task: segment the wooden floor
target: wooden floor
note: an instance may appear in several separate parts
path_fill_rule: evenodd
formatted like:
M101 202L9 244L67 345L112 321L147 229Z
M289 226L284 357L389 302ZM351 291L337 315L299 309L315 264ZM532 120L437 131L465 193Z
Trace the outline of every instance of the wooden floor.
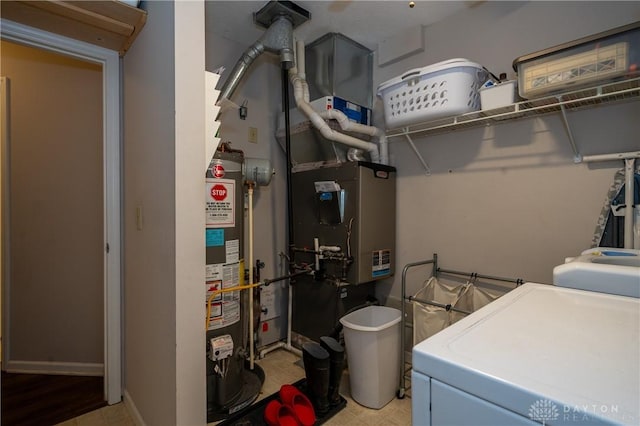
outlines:
M1 381L1 426L43 426L56 424L105 406L103 386L103 377L20 374L2 372Z

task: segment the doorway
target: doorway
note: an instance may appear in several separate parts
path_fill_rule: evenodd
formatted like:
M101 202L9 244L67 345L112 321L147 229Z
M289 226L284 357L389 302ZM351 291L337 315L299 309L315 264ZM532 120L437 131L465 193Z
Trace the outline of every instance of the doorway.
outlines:
M8 136L5 141L6 167L3 172L7 185L3 215L8 215L3 234L7 234L5 296L6 348L3 378L3 422L12 418L5 416L20 404L7 403L17 395L27 393L44 405L61 393L56 383L65 382L67 376L100 376L93 388L99 391L104 368L103 281L103 166L101 66L40 49L1 40L2 65L1 72L11 83L12 92L6 98ZM4 386L32 376L34 386ZM81 388L67 387L72 400L82 400ZM38 394L45 386L49 388L44 395ZM104 402L104 395L100 391L97 396Z
M61 204L82 210L82 200L98 197L101 201L98 233L94 227L92 233L100 237L97 245L100 299L96 310L94 300L92 306L100 320L99 332L94 331L92 348L75 355L76 361L66 361L62 352L48 353L42 364L17 364L33 371L34 366L57 371L57 373L104 375L104 395L109 404L120 402L122 397L121 344L121 287L120 266L121 262L120 193L120 91L119 60L116 52L83 43L3 20L1 29L3 40L38 49L58 57L80 61L81 67L99 69L97 92L90 95L101 99L100 109L94 116L100 127L98 138L100 145L91 161L80 161L78 170L82 176L91 168L97 169L100 181L91 196L86 192L76 193ZM68 220L64 238L48 237L43 233L36 235L36 261L30 262L33 274L48 267L52 272L69 271L67 262L52 262L48 257L59 256L49 250L66 252L68 259L80 259L70 248L90 230L79 220ZM47 146L26 156L27 168L33 159L29 180L36 176L34 192L46 187L45 181L63 177L58 186L72 185L84 179L71 178L44 165L48 173L42 173L33 164L57 153L54 146ZM59 309L53 315L58 321L65 313L60 309L67 301L86 313L88 308L78 296L78 291L84 291L84 287L75 287L54 295L37 293L30 298L44 298ZM13 345L11 321L3 321L3 350L2 365L5 370L19 354ZM37 216L41 206L34 197L26 203L28 210L36 214L35 220L51 222L54 214L64 219L65 215L59 212ZM50 339L43 331L48 322L37 315L27 316L33 329L41 331L31 339ZM3 286L3 318L10 318L11 283ZM59 106L67 95L62 95L59 101L50 106L52 113L66 114ZM72 326L83 328L85 332L92 327L77 320L66 320ZM5 267L12 262L5 263L3 270L3 284L14 275ZM70 343L63 338L48 340L54 346L64 346ZM68 132L71 138L78 126L66 124L63 130ZM63 280L76 281L77 275L63 275ZM33 115L33 127L38 126L40 117ZM87 265L76 262L77 273ZM20 241L22 236L9 235L9 239ZM101 355L96 358L96 336L100 342L97 352ZM32 359L36 358L32 352L21 356ZM79 96L90 96L81 89ZM59 321L55 326L65 328ZM61 162L58 167L65 168ZM44 204L52 202L50 198ZM90 280L96 280L95 274Z

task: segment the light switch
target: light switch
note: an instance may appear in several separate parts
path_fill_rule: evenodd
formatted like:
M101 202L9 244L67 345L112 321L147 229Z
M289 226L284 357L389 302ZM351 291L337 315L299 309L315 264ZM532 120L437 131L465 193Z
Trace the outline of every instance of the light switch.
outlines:
M258 141L258 129L254 127L249 127L248 136L248 141L251 143L257 143Z

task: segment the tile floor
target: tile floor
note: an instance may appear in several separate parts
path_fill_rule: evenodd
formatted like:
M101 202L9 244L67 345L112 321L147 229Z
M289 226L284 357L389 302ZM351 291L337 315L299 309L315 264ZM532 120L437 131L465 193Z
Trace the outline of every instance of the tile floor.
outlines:
M328 426L385 425L411 425L411 400L408 396L403 399L394 398L389 404L379 410L369 409L360 405L353 400L350 395L348 370L345 370L342 379L340 393L347 401L347 406L324 424ZM304 377L304 370L299 358L295 355L283 349L279 349L266 355L264 359L256 361L265 372L265 381L258 400L279 391L281 384L292 383ZM120 403L97 410L60 424L57 426L136 426L124 404Z
M136 426L124 403L114 404L116 405L107 406L102 408L64 422L57 425L58 426Z

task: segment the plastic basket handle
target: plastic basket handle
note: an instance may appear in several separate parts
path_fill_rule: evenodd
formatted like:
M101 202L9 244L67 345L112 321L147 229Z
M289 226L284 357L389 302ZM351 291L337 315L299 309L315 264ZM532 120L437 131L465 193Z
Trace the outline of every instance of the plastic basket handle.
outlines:
M419 76L421 71L420 69L414 69L416 70L412 70L402 76L401 79L404 80L410 77L415 76Z
M421 74L421 70L412 70L402 76L401 78L408 86L412 86L417 84L420 82Z

